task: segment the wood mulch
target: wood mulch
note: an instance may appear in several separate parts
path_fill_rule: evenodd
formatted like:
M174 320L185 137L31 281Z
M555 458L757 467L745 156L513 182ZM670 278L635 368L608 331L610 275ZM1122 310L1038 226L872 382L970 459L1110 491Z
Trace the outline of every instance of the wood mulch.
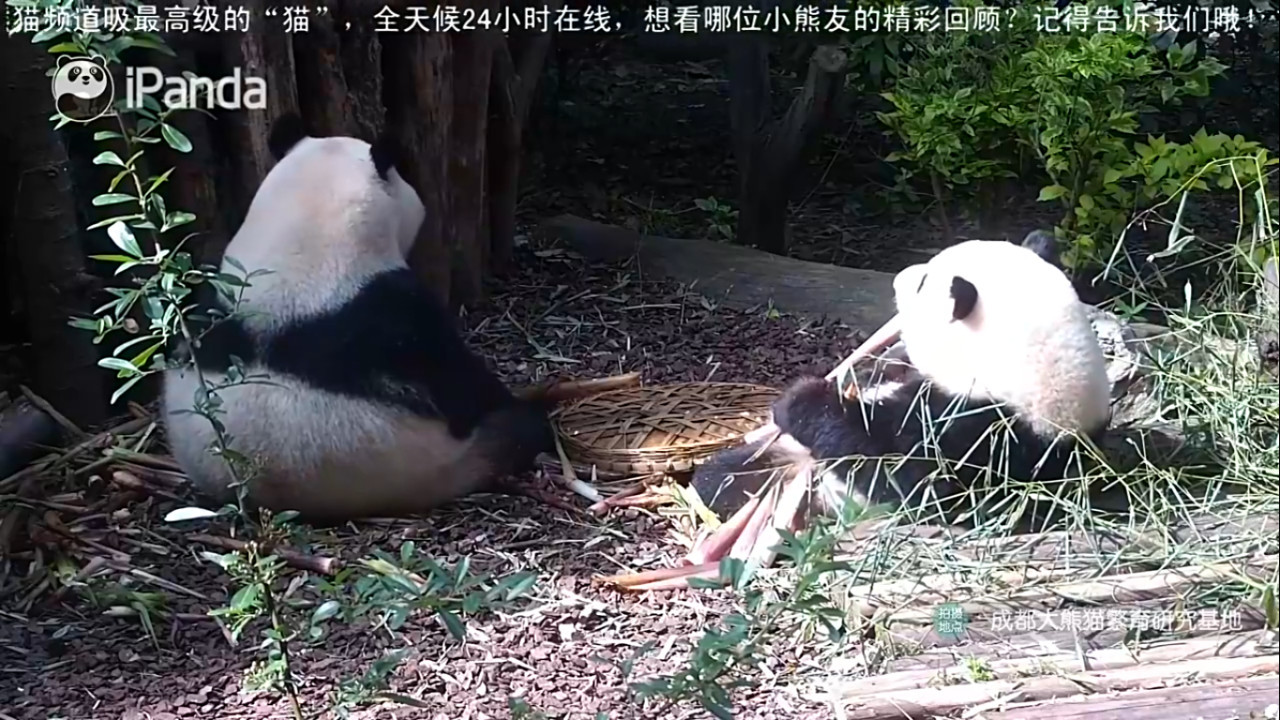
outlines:
M227 580L217 567L197 559L194 550L219 550L190 543L191 529L168 525L159 520L187 494L161 455L147 455L114 465L116 478L97 448L47 474L75 476L80 492L57 495L30 516L37 546L11 564L0 623L0 718L282 717L288 707L278 699L242 697L237 690L254 653L253 631L235 648L203 613L225 601ZM625 713L619 664L650 638L684 644L731 603L717 598L637 597L591 586L592 575L615 572L628 561L670 562L681 551L666 538L666 522L653 512L624 508L602 519L561 511L522 497L476 496L420 520L373 522L310 533L311 553L353 563L377 547L394 553L404 540L415 540L421 552L449 565L469 554L474 572L538 571L534 604L513 615L467 620L472 636L463 646L453 642L435 619L411 620L398 642L415 650L395 677L393 689L420 698L434 710L402 709L396 717L508 717L507 697L516 694L549 716L649 717L641 710ZM466 318L472 344L515 386L552 376L595 377L638 370L646 383L707 379L779 383L800 371L830 366L856 339L841 325L725 310L669 284L643 282L623 267L587 271L564 251L525 252L522 267L486 305ZM94 558L107 559L96 571L137 591L160 593L171 619L155 619L156 643L152 642L136 617L112 618L71 592L50 593L49 572L65 578ZM301 658L305 697L318 709L339 679L361 674L392 642L364 628L343 628ZM679 647L667 647L635 668L640 676L680 662ZM131 440L149 422L133 422ZM130 489L131 480L142 480L147 492ZM567 502L586 503L560 490ZM194 532L220 534L206 525Z
M703 631L740 607L726 593L626 594L592 584L593 576L672 562L683 550L663 512L629 508L598 518L511 496L475 496L423 518L310 529L296 544L311 558L332 558L349 567L376 548L393 554L409 539L421 553L449 565L468 555L474 573L538 572L530 600L509 610L467 618L467 641L455 642L436 618L416 615L394 636L363 624L336 625L321 645L295 649L305 708L322 715L340 681L358 676L388 650L407 647L410 656L391 676L391 690L417 700L414 707L385 703L356 709L351 718L515 718L508 698L521 697L545 718L676 718L709 716L693 702L670 707L629 697L621 667L635 658L631 681L682 670ZM42 472L65 489L25 515L34 545L13 558L0 582L0 720L65 717L79 719L290 718L283 698L242 692L244 673L258 656L252 627L237 645L204 612L227 602L227 577L196 553L219 550L193 541L193 533L223 534L217 525L168 526L160 519L188 495L160 449L135 444L149 454L107 460L100 444ZM737 718L846 718L917 717L985 705L990 718L1073 717L1087 710L1141 718L1153 706L1172 719L1170 703L1260 711L1277 697L1276 654L1259 636L1257 616L1247 616L1197 633L1159 632L1161 644L1135 655L1117 628L1014 628L1014 622L976 616L961 639L938 636L937 625L894 625L894 642L854 642L834 656L820 654L811 638L775 642L753 677L757 685L734 693ZM586 268L564 249L523 250L521 267L486 305L465 318L474 344L515 385L558 374L587 378L640 370L646 383L711 379L780 384L797 372L829 369L858 339L840 324L802 321L768 312L732 312L672 284L642 281L624 267ZM146 596L158 602L152 639L128 604ZM148 416L138 407L128 438L156 439ZM76 573L95 577L91 594L60 589ZM548 481L534 479L579 508L587 503ZM928 611L937 603L919 589L906 592ZM1179 582L1162 576L1146 582L1173 588ZM1041 702L1071 695L1051 712ZM0 493L12 493L13 479L0 481ZM635 659L642 644L653 642L653 650ZM1208 692L1205 680L1229 684Z
M669 563L684 551L667 513L630 508L599 517L557 509L524 497L476 496L422 518L311 529L295 543L312 560L330 557L348 568L377 548L394 554L409 539L421 554L451 565L466 555L477 572L537 571L531 600L510 611L467 618L468 639L460 644L432 617L414 616L396 633L337 623L317 648L296 648L304 705L312 717L323 716L338 682L362 674L389 649L410 650L389 686L423 707L378 704L353 711L353 718L658 720L710 716L695 704L636 703L620 668L647 642L657 646L634 662L632 680L680 671L702 633L740 605L725 593L626 594L592 584L592 576ZM224 535L219 524L167 525L160 518L191 497L164 457L161 432L140 408L118 435L149 454L111 460L103 451L114 439L98 437L73 456L61 452L32 467L48 479L46 501L19 511L12 495L29 475L0 480L0 530L19 518L33 543L0 565L0 720L137 720L290 718L289 706L280 696L243 693L244 673L258 656L256 625L235 646L205 612L227 603L227 576L197 553L221 549L192 540L194 534ZM950 592L941 580L917 578L905 588L845 588L852 600L885 595L897 614L871 624L877 636L832 653L807 636L774 643L750 687L734 692L736 715L740 720L960 716L993 720L1099 718L1275 718L1280 688L1274 639L1255 612L1194 629L1154 631L1140 643L1129 629L1059 613L1064 596L1102 612L1118 591L1111 585L1041 588L1036 625L978 607L960 637L940 636L930 616ZM585 269L565 250L524 248L521 268L465 319L472 343L514 386L534 383L555 374L587 378L640 370L645 382L724 380L780 385L799 372L825 372L859 340L837 323L730 310L672 284L646 281L627 267ZM532 221L567 212L658 234L717 237L715 213L693 207L692 197L733 198L735 175L726 145L723 76L696 62L656 71L643 63L611 63L584 77L582 96L534 133L521 218ZM825 140L793 208L793 245L798 257L888 271L918 260L942 242L932 214L872 218L889 183L877 161L887 151L875 123L855 117ZM1191 578L1153 568L1129 586L1140 586L1168 610L1191 582L1222 582L1222 574ZM982 232L1014 239L1053 220L1033 200ZM128 604L137 600L156 601L153 638ZM532 479L579 508L587 503L548 481ZM520 715L508 706L514 695L542 714ZM970 232L966 218L954 219L956 232ZM73 578L94 590L63 588Z

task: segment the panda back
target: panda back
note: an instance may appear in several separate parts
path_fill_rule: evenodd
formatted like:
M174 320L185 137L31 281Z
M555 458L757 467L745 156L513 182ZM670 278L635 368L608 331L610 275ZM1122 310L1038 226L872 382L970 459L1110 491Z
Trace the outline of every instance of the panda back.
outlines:
M334 308L276 323L260 331L238 316L216 325L203 340L197 358L203 370L217 372L229 367L233 355L248 366L259 366L269 375L283 375L314 389L342 396L362 399L410 412L419 417L444 421L455 438L467 438L485 416L515 401L510 392L465 343L447 310L408 269L395 269L374 275L347 301Z

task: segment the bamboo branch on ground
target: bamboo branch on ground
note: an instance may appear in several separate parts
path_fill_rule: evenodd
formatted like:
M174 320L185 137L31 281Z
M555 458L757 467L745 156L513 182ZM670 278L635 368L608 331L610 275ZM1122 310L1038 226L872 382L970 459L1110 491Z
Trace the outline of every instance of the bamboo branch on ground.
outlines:
M84 453L111 445L115 437L131 434L143 430L153 421L149 418L134 418L97 434L83 441L58 455L35 463L0 481L0 492L6 492L20 483L26 478L39 474L53 471L66 465Z
M843 709L842 716L850 720L913 720L952 715L975 706L1000 703L1056 700L1081 695L1170 686L1187 682L1183 678L1194 677L1202 683L1243 678L1280 671L1280 656L1267 655L1252 657L1222 657L1126 667L1093 672L1031 678L1005 679L987 682L883 692L872 695L848 695L843 687L833 690L833 704Z
M1256 634L1251 638L1228 635L1211 635L1158 644L1135 651L1128 647L1103 648L1081 653L1071 652L1051 655L994 660L984 665L984 670L991 673L998 680L1015 680L1032 675L1075 671L1098 672L1158 663L1201 661L1213 658L1240 658L1255 657L1266 651ZM900 692L925 688L943 678L963 678L971 665L966 661L947 667L903 671L863 678L841 685L840 696L855 697L877 693Z
M555 380L540 384L516 389L513 394L524 399L541 399L553 403L561 403L612 390L640 386L640 373L632 372L614 376L581 380Z
M335 575L340 567L340 561L335 558L308 555L295 551L276 546L263 550L279 557L287 564L295 568L330 576ZM230 538L201 534L189 536L192 541L214 546L230 551L239 552L245 551L248 547L248 543Z
M943 574L881 582L849 588L845 593L862 616L870 617L887 610L893 611L892 623L927 624L934 623L933 609L914 609L930 603L955 602L970 618L1025 610L1049 611L1067 601L1084 606L1099 606L1117 603L1140 603L1177 596L1194 586L1231 581L1244 574L1266 579L1275 569L1275 561L1235 565L1230 564L1196 565L1090 579L1061 578L1072 573L1066 569L1032 570L993 573L990 579L1010 592L1002 599L970 596L960 576ZM1031 584L1039 580L1044 584Z
M131 490L179 502L183 499L175 494L152 486L133 474L125 470L118 470L112 473L111 479L114 484L126 490Z

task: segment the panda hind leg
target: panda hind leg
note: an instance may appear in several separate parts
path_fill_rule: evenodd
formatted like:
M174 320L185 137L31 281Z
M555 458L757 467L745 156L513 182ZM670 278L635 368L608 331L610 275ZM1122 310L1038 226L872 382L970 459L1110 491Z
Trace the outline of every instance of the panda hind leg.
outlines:
M475 451L481 455L489 474L477 491L499 494L526 496L562 509L574 509L570 505L522 480L517 478L534 469L536 459L541 452L555 453L554 431L548 418L548 407L539 401L518 400L484 418L475 431Z
M724 449L710 457L697 466L690 483L703 503L722 520L731 517L753 497L762 491L771 478L779 477L796 462L807 458L798 453L791 453L775 445L761 452L761 446L770 439L766 438L757 441ZM752 459L758 452L760 456Z
M861 450L865 442L865 434L849 418L835 382L815 377L803 377L793 382L772 405L773 422L785 433L812 450L814 456L818 458L842 457Z

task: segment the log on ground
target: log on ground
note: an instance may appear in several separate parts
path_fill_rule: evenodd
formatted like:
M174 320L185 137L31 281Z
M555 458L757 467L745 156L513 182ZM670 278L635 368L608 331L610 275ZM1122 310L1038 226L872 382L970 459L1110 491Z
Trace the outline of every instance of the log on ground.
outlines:
M1125 692L1115 696L1095 695L997 712L983 714L984 720L1081 720L1104 717L1123 717L1127 720L1167 720L1171 718L1220 718L1275 717L1264 714L1267 707L1275 705L1280 685L1280 677L1270 676L1210 684Z
M843 709L841 716L854 720L904 720L959 713L979 707L994 710L1004 703L1061 701L1067 698L1091 695L1107 695L1123 691L1174 688L1185 682L1181 678L1189 676L1223 687L1255 676L1275 674L1280 668L1280 659L1273 656L1225 657L1134 666L1094 672L1065 674L935 687L853 696L837 685L831 692L833 705Z
M562 240L568 247L592 262L614 262L636 257L642 273L695 285L693 290L733 308L744 309L771 304L782 312L814 316L830 315L863 332L872 332L894 315L892 274L823 264L778 256L745 247L696 239L678 239L642 235L631 230L564 214L545 222L540 230L545 236Z

